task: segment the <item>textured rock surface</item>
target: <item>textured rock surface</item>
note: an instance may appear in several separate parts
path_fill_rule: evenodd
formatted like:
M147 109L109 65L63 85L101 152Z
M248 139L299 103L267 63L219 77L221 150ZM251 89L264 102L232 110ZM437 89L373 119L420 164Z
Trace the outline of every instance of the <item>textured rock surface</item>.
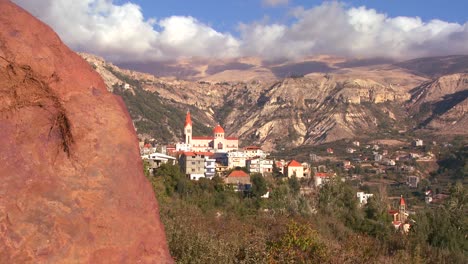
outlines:
M121 100L107 91L103 81L84 60L65 46L51 29L7 0L0 1L0 263L171 263L163 228L158 216L158 207L151 187L143 175L135 136L130 118Z

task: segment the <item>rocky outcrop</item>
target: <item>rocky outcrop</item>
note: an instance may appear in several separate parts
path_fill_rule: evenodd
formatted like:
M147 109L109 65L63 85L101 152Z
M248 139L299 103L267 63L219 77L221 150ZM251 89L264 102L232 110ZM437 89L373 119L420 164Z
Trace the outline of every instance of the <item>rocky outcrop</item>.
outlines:
M464 73L459 73L440 77L433 81L425 83L412 90L412 96L408 104L409 111L417 122L419 128L426 128L435 130L440 133L447 134L465 134L468 127L468 74Z
M138 150L136 136L124 104L120 99L108 92L100 76L81 58L65 46L51 29L9 1L0 0L0 207L0 263L171 263L163 228L158 215L158 207L152 188L144 176Z

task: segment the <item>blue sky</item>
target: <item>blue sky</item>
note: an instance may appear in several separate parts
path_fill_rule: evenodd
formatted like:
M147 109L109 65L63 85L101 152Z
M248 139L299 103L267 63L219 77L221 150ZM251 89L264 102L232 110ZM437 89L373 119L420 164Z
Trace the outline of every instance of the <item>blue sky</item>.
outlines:
M288 21L288 12L292 9L299 6L306 8L310 8L321 4L324 1L310 0L292 0L287 4L283 4L276 6L267 6L260 0L235 0L231 1L201 0L178 0L164 1L142 0L132 0L131 2L140 5L146 18L161 18L175 15L180 16L192 16L207 24L208 24L221 31L235 31L238 23L242 22L246 23L264 19L267 16L271 22L281 22ZM468 0L357 0L353 1L341 1L350 6L364 6L375 9L381 13L385 13L392 17L400 16L419 17L425 21L436 19L452 22L465 23L468 19ZM123 3L128 2L127 0L120 0L116 3Z
M305 56L330 55L357 58L386 57L398 59L459 54L468 54L468 0L345 0L341 1L289 0L245 0L227 1L205 0L180 0L162 1L140 0L50 0L33 1L29 0L12 0L49 25L57 32L64 42L75 50L93 53L115 62L134 61L168 60L191 57L214 59L253 56L268 59L297 59Z

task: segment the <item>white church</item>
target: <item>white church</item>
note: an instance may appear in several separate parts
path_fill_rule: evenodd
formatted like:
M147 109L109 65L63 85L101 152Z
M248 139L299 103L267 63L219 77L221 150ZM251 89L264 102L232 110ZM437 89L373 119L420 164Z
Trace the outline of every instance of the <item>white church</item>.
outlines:
M239 145L239 141L237 137L225 137L225 132L223 128L218 124L213 130L213 136L192 136L192 122L189 110L186 116L184 128L184 135L185 139L184 143L180 143L176 145L176 150L179 151L209 152L228 152L233 150L237 150Z

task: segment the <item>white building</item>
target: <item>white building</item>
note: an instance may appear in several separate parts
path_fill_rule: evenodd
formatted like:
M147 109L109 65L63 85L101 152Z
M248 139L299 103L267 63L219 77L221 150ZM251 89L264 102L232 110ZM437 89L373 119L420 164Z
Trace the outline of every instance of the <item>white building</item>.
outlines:
M216 175L216 159L212 158L208 156L205 156L205 177L211 179Z
M423 140L419 139L416 139L413 141L413 145L417 147L419 146L423 146Z
M315 172L314 177L314 183L315 187L318 187L324 184L330 180L334 175L332 174L327 173L323 172Z
M286 176L290 178L291 177L294 175L298 178L300 178L304 177L304 169L302 165L303 164L301 164L295 160L293 160L286 165L286 170L287 174Z
M153 170L160 167L162 163L163 164L170 162L168 161L172 162L176 160L176 158L160 153L155 153L157 152L145 155L142 155L141 157L142 159L148 161L150 166L149 166L148 170Z
M190 112L187 112L186 119L184 127L184 138L185 136L184 144L190 146L190 151L215 152L226 152L231 151L239 149L238 148L239 141L237 137L226 137L224 129L218 124L213 130L213 134L210 136L192 136L192 123L191 119Z
M248 156L246 157L250 157L255 158L253 157L267 158L265 157L269 154L265 152L259 147L257 146L248 146L243 149L245 154Z
M357 192L357 197L361 206L367 204L367 202L368 198L373 196L373 194L361 192Z
M228 152L228 167L230 168L241 167L245 167L247 166L246 162L249 157L248 156L245 152L241 151L230 151L232 152Z
M355 152L357 150L352 148L348 148L347 147L346 152L351 154Z
M378 162L382 161L383 157L383 155L379 154L375 154L374 156L374 160Z
M273 160L258 158L254 158L246 161L246 165L250 173L260 173L265 176L265 173L272 173L273 171Z

